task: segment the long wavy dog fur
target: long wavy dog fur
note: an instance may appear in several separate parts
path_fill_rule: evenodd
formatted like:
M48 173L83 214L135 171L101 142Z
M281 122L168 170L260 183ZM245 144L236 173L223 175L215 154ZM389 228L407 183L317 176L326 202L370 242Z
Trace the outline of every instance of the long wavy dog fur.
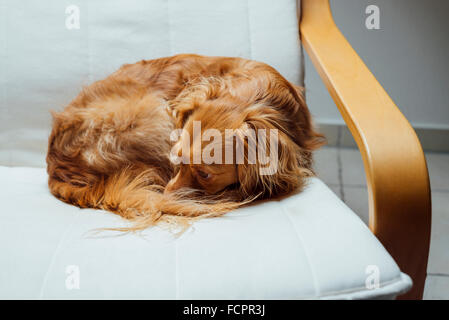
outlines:
M108 210L132 221L132 226L123 230L139 230L162 222L184 224L198 218L220 215L254 200L283 195L302 188L306 177L312 175L312 151L323 143L323 136L314 131L301 89L292 85L273 68L263 63L239 58L213 57L186 54L125 65L111 75L86 87L62 112L53 112L53 127L49 139L47 159L50 191L58 199L82 208L95 208ZM170 151L174 145L169 138L173 129L182 128L190 132L193 120L199 120L205 128L213 127L222 132L226 129L254 128L277 129L279 133L278 171L272 175L259 175L260 164L228 164L198 167L183 164L174 166L170 160ZM217 175L207 173L210 168L220 171Z

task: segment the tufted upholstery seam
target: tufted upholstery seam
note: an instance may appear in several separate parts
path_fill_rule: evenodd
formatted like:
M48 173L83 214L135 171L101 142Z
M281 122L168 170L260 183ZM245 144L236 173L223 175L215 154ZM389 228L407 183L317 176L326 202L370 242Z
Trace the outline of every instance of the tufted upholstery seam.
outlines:
M53 268L56 258L62 247L62 245L66 238L69 233L72 229L79 217L81 213L76 215L73 219L71 223L64 232L61 237L51 257L49 265L46 271L44 276L39 294L39 299L43 299L44 293L45 288L48 281L48 278L50 274L50 270Z
M179 262L178 241L175 240L174 242L175 250L175 299L178 300L180 295L179 284Z
M167 24L168 38L169 56L171 56L174 54L173 51L173 45L172 41L173 35L173 29L171 23L170 4L170 0L167 0Z
M302 249L306 258L308 267L311 273L314 290L315 295L316 297L320 295L320 292L318 284L317 277L313 268L312 265L309 253L304 244L304 241L302 237L296 228L289 213L286 211L285 206L284 204L280 203L281 209L283 213L287 218L294 231L295 234L298 239L299 245Z
M93 82L93 76L92 69L93 65L92 60L91 41L90 35L89 18L90 18L89 1L86 1L87 23L86 22L87 38L87 65L88 63L87 77L89 84Z
M247 14L247 19L248 37L249 53L250 59L254 59L253 54L252 32L251 28L250 15L250 0L247 0L246 4L247 4L246 8Z
M2 38L1 45L3 50L1 51L2 55L0 56L0 60L4 67L6 66L6 62L8 57L7 50L7 34L8 36L7 28L8 24L7 17L8 8L7 7L7 1L4 0L0 2L2 7L1 13L2 13L1 17L1 21L3 25L2 30L1 40ZM2 99L1 112L5 112L6 114L5 118L9 120L10 116L10 110L7 104L7 71L6 73L4 68L2 73L3 77L2 82L3 80L2 87ZM12 166L12 153L11 149L9 149L6 162L7 166ZM13 141L10 130L8 133L8 140Z

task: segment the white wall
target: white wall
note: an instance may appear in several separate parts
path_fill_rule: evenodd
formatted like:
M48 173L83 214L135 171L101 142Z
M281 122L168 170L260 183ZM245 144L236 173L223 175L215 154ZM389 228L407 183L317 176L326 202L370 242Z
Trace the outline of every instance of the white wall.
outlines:
M330 0L336 24L398 106L415 128L449 129L449 0ZM318 123L343 124L343 120L306 54L306 86L308 103ZM377 5L380 9L380 30L368 30L365 26L365 8L369 5Z

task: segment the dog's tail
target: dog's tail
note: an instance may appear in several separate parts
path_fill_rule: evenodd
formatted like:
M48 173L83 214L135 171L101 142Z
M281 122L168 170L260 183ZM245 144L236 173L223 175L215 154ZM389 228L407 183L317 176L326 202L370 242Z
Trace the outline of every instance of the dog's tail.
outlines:
M129 231L138 231L157 224L165 225L181 231L186 229L193 221L201 218L219 216L251 201L240 202L215 198L195 197L193 191L185 190L175 193L163 194L164 180L160 176L157 169L149 169L137 171L131 167L127 167L107 177L97 176L94 182L89 174L83 175L78 172L74 175L61 168L49 172L49 187L52 194L62 201L75 205L81 208L93 208L106 210L117 214L131 221L129 227L113 228L108 230Z

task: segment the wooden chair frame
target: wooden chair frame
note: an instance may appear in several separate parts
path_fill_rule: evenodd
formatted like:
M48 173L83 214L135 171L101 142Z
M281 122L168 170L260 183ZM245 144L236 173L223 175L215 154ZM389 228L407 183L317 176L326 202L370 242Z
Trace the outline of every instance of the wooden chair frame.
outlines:
M301 0L300 34L302 43L354 137L362 156L366 175L369 198L369 227L396 261L402 271L409 275L414 283L411 291L397 298L404 299L422 299L425 283L430 240L431 222L431 203L429 177L424 154L419 141L412 127L336 26L332 17L329 0Z

